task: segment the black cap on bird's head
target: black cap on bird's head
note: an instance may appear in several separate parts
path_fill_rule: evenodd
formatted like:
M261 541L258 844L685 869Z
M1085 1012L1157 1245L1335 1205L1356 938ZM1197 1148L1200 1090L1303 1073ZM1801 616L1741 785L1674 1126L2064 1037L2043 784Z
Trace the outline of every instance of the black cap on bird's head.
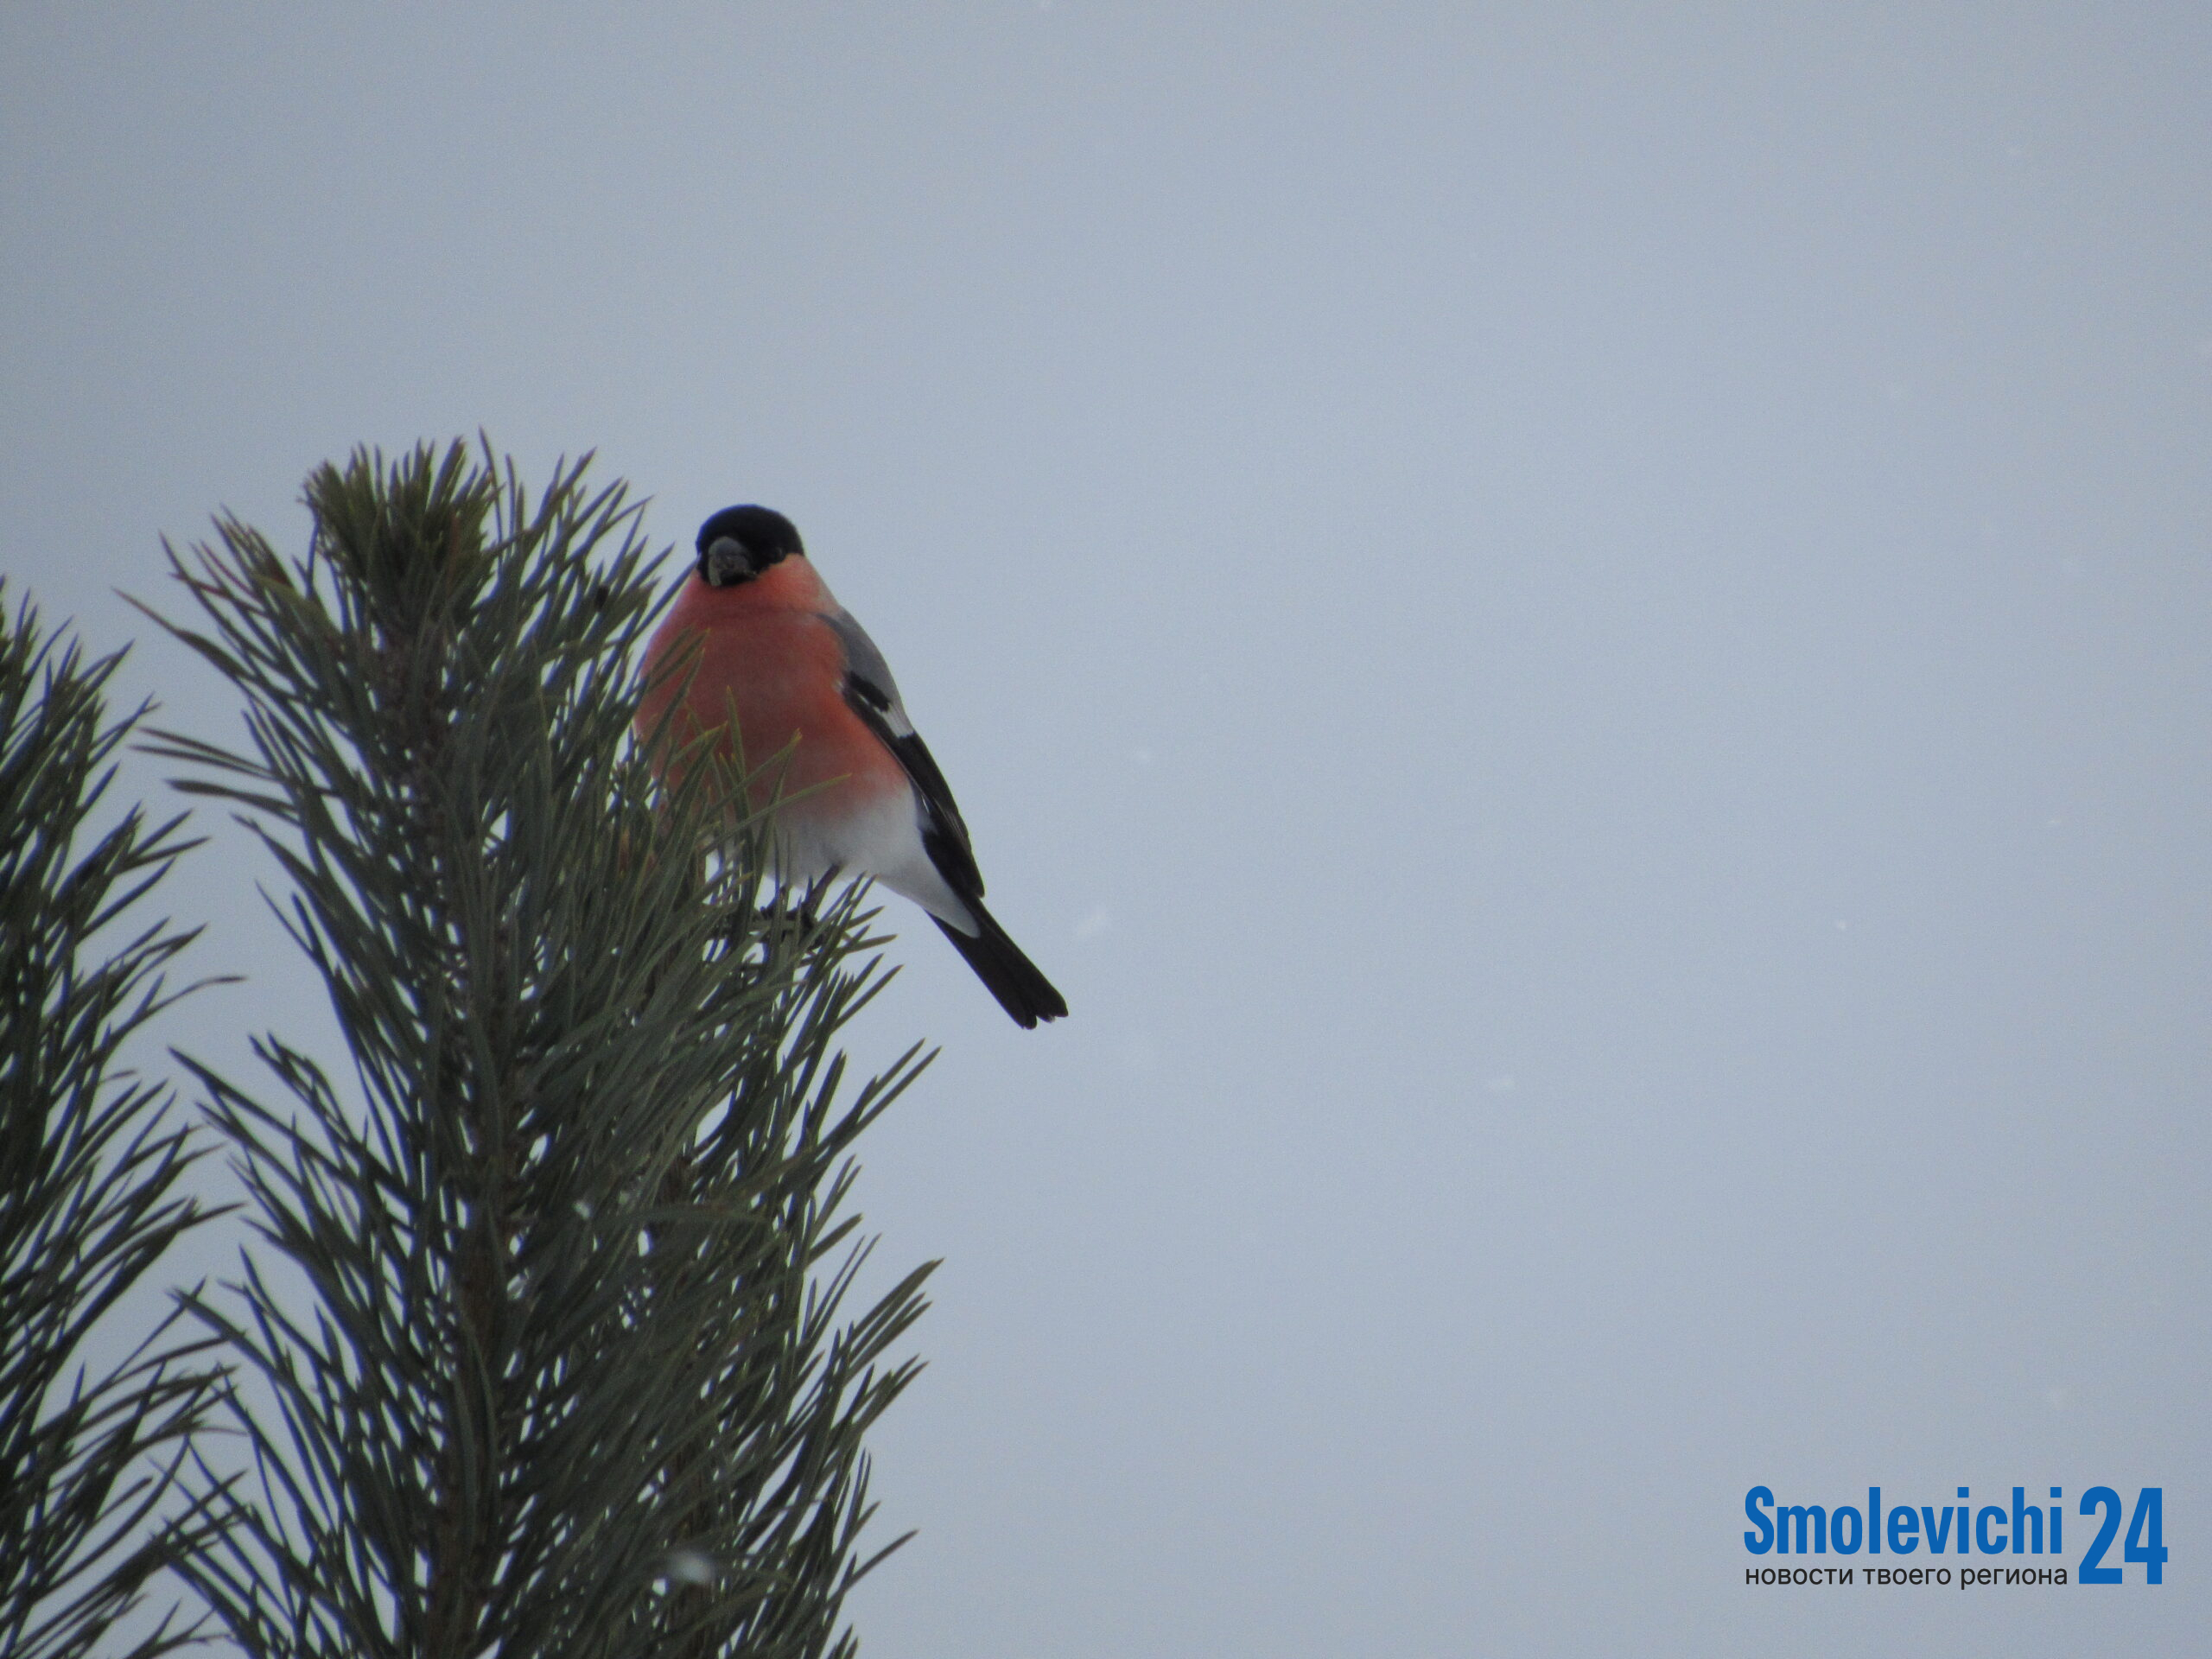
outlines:
M697 536L697 571L709 587L726 588L750 580L790 556L804 556L804 550L794 524L781 514L756 504L728 507L708 518Z

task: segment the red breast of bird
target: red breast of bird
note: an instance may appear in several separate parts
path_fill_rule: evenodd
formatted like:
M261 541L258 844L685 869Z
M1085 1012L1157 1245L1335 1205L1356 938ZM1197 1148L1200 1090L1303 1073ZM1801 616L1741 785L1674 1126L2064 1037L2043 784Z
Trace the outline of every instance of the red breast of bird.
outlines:
M647 656L647 688L637 719L641 735L664 732L663 753L684 756L711 753L748 771L752 806L759 810L781 797L779 822L789 834L875 814L889 804L911 803L911 785L897 760L853 712L843 696L844 648L825 618L840 607L808 560L791 556L744 582L716 589L694 571L652 641ZM730 741L733 715L739 743Z

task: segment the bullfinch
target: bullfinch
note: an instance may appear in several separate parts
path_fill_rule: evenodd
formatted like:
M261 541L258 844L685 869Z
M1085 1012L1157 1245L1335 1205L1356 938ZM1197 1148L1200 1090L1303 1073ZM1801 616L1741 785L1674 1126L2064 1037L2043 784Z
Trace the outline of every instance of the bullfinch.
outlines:
M713 514L697 532L696 564L649 647L638 732L666 746L656 766L703 742L755 769L748 787L755 810L778 801L773 818L778 877L790 882L863 874L922 906L1016 1023L1027 1029L1066 1014L1066 1002L983 906L983 886L965 824L940 770L912 725L881 652L816 573L791 522L762 505L737 505ZM740 745L731 756L728 728L734 717Z

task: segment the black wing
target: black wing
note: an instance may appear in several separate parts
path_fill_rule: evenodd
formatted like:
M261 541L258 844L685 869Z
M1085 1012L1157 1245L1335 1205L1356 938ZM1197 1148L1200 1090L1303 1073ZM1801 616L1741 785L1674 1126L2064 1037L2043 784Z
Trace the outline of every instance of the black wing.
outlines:
M842 611L824 618L842 642L847 664L842 694L855 713L897 757L917 793L924 849L946 883L969 910L974 931L967 932L936 915L931 918L1010 1016L1025 1029L1063 1017L1069 1012L1065 999L1000 926L982 903L983 883L972 853L967 830L943 774L912 724L881 653L858 623Z
M842 692L849 707L893 753L912 781L921 807L921 830L925 849L948 885L963 899L981 899L985 887L974 856L967 828L943 773L909 719L884 657L862 627L849 614L841 610L823 619L839 637L847 662Z

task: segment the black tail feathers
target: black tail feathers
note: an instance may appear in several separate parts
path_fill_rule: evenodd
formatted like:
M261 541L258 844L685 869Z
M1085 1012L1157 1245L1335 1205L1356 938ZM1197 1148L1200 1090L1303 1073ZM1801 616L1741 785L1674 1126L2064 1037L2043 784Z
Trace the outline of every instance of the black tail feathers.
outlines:
M980 926L979 935L964 934L939 918L938 926L1010 1016L1025 1030L1067 1014L1066 1001L977 900L965 900Z

